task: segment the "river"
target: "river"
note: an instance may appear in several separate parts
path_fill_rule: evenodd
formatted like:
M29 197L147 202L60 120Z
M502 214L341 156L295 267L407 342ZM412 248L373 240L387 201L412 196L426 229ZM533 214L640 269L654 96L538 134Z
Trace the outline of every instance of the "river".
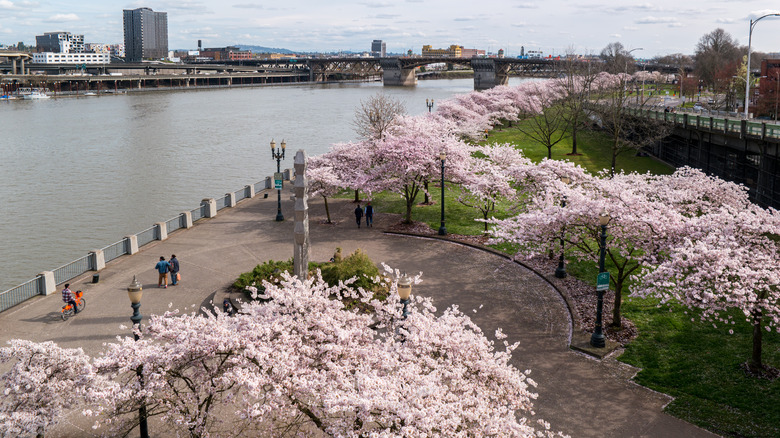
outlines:
M0 292L9 289L46 270L52 270L86 254L91 249L101 248L197 206L204 197L218 197L264 179L275 171L275 162L270 157L270 140L287 140L288 155L281 168L292 168L294 153L303 148L310 155L322 154L334 143L355 139L352 121L358 103L382 91L402 101L411 115L427 111L426 97L438 101L473 90L473 79L419 81L418 87L383 87L381 83L360 83L171 91L0 102L0 199L4 200L0 206ZM521 81L513 78L511 84Z

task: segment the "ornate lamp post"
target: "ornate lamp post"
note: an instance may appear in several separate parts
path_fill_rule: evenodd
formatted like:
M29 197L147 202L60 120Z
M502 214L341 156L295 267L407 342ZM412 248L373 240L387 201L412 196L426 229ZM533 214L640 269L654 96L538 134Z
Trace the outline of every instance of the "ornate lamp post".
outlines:
M133 310L133 314L131 318L134 330L134 338L137 342L139 339L140 324L142 320L142 316L139 311L140 307L140 302L143 294L142 287L138 282L136 276L134 275L133 281L127 288L129 298L131 302L131 306ZM139 409L139 420L140 438L149 438L147 422L147 414L145 404L143 404ZM137 374L142 386L143 384L143 379L142 368L137 369ZM136 332L135 328L137 325L138 327Z
M597 286L597 312L594 332L591 337L590 345L597 348L603 348L605 345L605 337L603 333L602 324L603 298L603 289ZM600 243L599 274L605 273L606 236L607 226L611 219L611 217L604 211L599 217L599 221L601 228Z
M434 99L426 99L426 104L429 112L430 114L434 105Z
M442 151L439 156L441 163L441 222L440 227L438 231L438 235L447 235L447 231L445 225L445 202L444 198L445 194L445 189L444 178L445 166L446 152Z
M757 22L766 17L773 16L780 16L780 13L770 13L772 14L767 14L760 17L755 20L750 19L749 38L748 51L747 55L746 74L746 89L744 109L744 116L746 120L749 114L748 110L749 106L750 77L751 46L752 44L752 33L755 26Z
M562 227L560 241L561 251L559 259L559 264L555 271L555 278L565 278L567 274L565 269L564 250L564 243L565 231ZM568 185L571 181L570 177L564 176L560 178L563 183ZM562 199L561 207L564 208L566 207L566 196L564 195Z
M276 182L276 176L281 180L280 162L285 156L286 143L282 139L281 145L281 149L277 148L275 143L272 138L271 144L272 159L276 159L277 163L277 171L274 179ZM277 212L276 221L284 221L284 217L281 210L281 183L277 186L278 200L278 207Z
M404 275L398 280L398 293L400 301L403 305L402 315L403 319L406 319L409 313L407 310L407 306L409 302L412 289L412 284L411 280L408 276Z

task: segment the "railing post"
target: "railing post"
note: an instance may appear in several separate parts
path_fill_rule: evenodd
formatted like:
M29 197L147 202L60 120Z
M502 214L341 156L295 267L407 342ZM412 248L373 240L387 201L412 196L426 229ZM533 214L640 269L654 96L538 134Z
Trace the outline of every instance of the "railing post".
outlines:
M43 295L49 295L56 292L56 284L54 275L54 271L45 271L38 274L39 286L39 293Z
M90 269L95 271L99 271L105 268L105 256L103 251L99 249L89 251L90 261Z
M765 140L766 138L767 126L766 122L762 122L761 139L761 140Z
M230 207L231 208L236 206L236 202L235 193L231 192L230 193L226 193L226 207Z
M192 215L191 211L185 211L181 213L183 224L182 222L182 227L186 229L188 229L192 227L193 226Z
M210 218L217 216L216 200L213 198L206 198L202 200L202 205L206 205L206 213L203 217Z
M748 134L747 129L747 120L744 119L740 121L740 138L746 138L747 134Z
M728 133L728 119L726 118L724 118L724 123L723 132L724 134Z
M272 177L268 176L265 179L265 189L269 189L273 188L273 182Z
M250 199L253 198L254 198L255 194L254 185L246 185L245 188L245 196Z
M125 236L126 242L126 254L131 255L135 254L139 251L138 240L137 235L129 235Z
M155 225L157 229L157 234L156 232L157 240L158 240L162 241L167 239L167 224L164 222L156 222Z

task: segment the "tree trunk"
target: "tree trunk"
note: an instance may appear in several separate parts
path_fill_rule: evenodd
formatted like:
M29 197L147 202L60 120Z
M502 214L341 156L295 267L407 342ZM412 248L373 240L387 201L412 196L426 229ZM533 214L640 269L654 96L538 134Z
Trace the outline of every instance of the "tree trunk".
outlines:
M548 152L548 154L547 158L549 159L553 158L551 156L551 150L552 146L550 145L551 146L547 146Z
M411 224L412 220L411 221L412 206L414 199L410 197L407 197L406 208L407 206L406 213L406 217L404 223L409 224Z
M327 197L323 196L324 200L325 207L326 211L327 223L330 224L332 223L329 212L329 206L328 204Z
M360 202L359 194L359 190L357 188L355 191L355 197L354 202Z
M425 205L429 205L430 203L428 191L428 179L426 178L424 182L424 203Z
M578 154L577 149L577 130L578 132L577 125L576 127L578 121L576 120L575 120L572 126L572 150L571 155L576 155Z
M749 367L753 370L760 370L763 368L762 357L762 314L761 310L753 312L753 320L752 355Z
M622 325L621 315L622 293L622 288L623 284L622 277L619 273L615 281L615 296L613 310L613 320L610 327L620 328Z

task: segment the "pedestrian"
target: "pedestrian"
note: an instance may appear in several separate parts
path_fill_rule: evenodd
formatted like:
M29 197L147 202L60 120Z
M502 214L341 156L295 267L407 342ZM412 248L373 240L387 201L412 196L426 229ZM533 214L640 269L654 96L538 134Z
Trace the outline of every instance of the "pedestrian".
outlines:
M161 256L159 262L155 265L155 269L159 272L158 281L158 288L167 288L168 282L167 275L170 266L168 262L166 262L164 256Z
M179 278L179 262L175 254L172 254L169 263L169 268L171 275L171 285L177 285Z
M365 210L366 223L368 227L372 227L373 221L373 215L374 211L370 201L368 201Z
M354 212L356 218L356 222L359 229L361 225L361 221L363 214L363 210L360 205L361 204L357 204L357 206Z

